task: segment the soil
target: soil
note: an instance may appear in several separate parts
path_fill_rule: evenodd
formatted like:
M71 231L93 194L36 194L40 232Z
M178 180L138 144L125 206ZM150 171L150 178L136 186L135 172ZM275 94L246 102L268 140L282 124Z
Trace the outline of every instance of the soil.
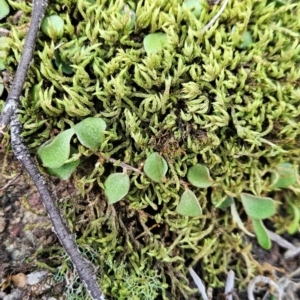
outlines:
M45 267L56 265L49 261L51 255L44 255L46 249L62 249L51 228L51 224L45 212L36 189L18 161L12 156L4 157L5 148L0 151L0 281L0 300L39 299L55 300L68 299L64 292L68 283L64 280L53 280L53 271ZM273 242L272 250L266 251L259 247L254 239L248 241L253 244L252 252L261 266L259 273L275 281L283 291L282 300L292 300L300 299L300 275L299 256L287 260L284 256L285 250ZM78 193L69 181L61 181L49 179L48 184L52 191L53 196L59 201ZM226 297L223 289L214 289L212 299L222 300L231 298L245 300L249 299L246 290L240 291L234 290L232 294ZM262 283L256 290L254 299L271 300L277 299L270 294L274 289ZM282 237L295 245L300 245L300 233L292 237L287 235ZM212 0L212 4L218 1ZM194 286L193 281L190 286Z
M61 248L55 235L51 230L51 223L46 215L38 194L20 163L15 160L13 156L4 157L4 153L0 153L0 163L2 175L0 175L0 292L0 299L7 300L32 299L48 299L55 300L68 299L64 292L67 283L63 280L59 281L53 279L53 271L43 268L43 264L48 265L53 265L48 255L42 255L45 249ZM282 300L300 299L300 289L299 280L300 276L299 257L288 260L284 258L285 249L281 248L274 242L271 251L266 251L257 245L253 238L248 242L253 244L253 254L261 266L259 273L272 279L281 287L284 292ZM52 179L48 184L57 200L77 195L78 193L69 181L60 181ZM255 299L274 300L269 293L273 290L266 285L256 288ZM232 293L232 299L239 299L244 300L248 299L247 291L236 291ZM227 299L224 294L224 289L214 289L212 299ZM300 235L291 236L283 236L295 245L300 244Z
M61 248L55 235L51 229L51 223L44 209L38 193L19 162L17 162L11 155L5 163L3 154L0 153L0 169L2 166L2 175L0 175L0 299L6 300L33 299L68 299L62 295L66 284L64 281L56 282L53 278L51 271L41 267L43 263L47 264L49 259L49 255L43 255L45 249ZM77 193L75 189L71 187L68 182L54 182L49 182L49 186L55 191L54 196L60 199Z

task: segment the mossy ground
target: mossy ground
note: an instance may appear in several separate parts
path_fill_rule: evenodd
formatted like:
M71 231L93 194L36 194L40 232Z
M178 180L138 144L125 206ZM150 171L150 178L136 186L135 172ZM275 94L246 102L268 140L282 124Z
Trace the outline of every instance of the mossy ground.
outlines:
M238 199L241 192L270 196L278 202L278 213L270 220L280 233L285 232L292 222L296 213L290 207L299 207L299 183L285 191L274 191L270 178L271 171L281 162L289 162L298 167L300 150L299 130L300 104L300 6L299 2L260 1L256 0L230 1L217 22L205 33L200 32L220 8L203 2L203 10L198 18L184 8L182 0L110 1L58 1L51 1L47 14L58 14L65 22L63 38L51 40L41 32L25 86L20 113L20 118L24 127L24 137L33 154L42 143L88 116L99 116L107 122L106 139L98 152L94 153L73 141L82 156L82 163L72 178L83 197L65 200L61 205L71 229L76 235L78 244L90 260L98 266L99 282L106 295L114 299L191 299L195 293L187 276L187 267L192 264L206 284L214 288L224 285L226 273L229 269L235 270L237 286L244 287L253 276L262 271L251 253L251 246L233 220L229 209L221 210L214 207L229 195ZM120 203L108 206L103 191L103 183L107 176L120 168L117 163L112 165L110 158L122 161L133 167L141 168L147 156L154 151L160 152L170 167L164 184L153 183L146 176L132 172L130 193ZM203 210L203 216L192 218L178 215L175 210L184 187L180 182L186 178L187 169L197 162L207 165L215 183L211 189L194 189ZM11 37L2 38L1 46L7 54L6 68L13 72L20 57L26 29L30 23L30 3L9 1L11 6L25 11L16 27L9 17L6 27L11 30ZM143 47L143 37L152 32L166 32L169 41L162 52L148 56ZM241 43L244 32L251 33L252 43L246 47ZM135 19L123 11L125 3L135 12ZM239 212L245 222L246 217L239 202ZM251 230L251 224L246 222L246 226Z

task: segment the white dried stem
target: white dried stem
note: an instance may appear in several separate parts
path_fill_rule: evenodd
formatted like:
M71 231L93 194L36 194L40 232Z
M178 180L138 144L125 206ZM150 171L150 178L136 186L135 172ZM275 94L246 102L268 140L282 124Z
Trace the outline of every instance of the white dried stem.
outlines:
M248 295L248 299L251 300L255 300L254 293L255 288L257 284L261 283L270 285L274 287L277 290L278 294L278 298L276 299L281 300L282 298L283 292L279 285L269 278L264 276L258 275L260 276L257 276L249 282L248 288L247 289Z

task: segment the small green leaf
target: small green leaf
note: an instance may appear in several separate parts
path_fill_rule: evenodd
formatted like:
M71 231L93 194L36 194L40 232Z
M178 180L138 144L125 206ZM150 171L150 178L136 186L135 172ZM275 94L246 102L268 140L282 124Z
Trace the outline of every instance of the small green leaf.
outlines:
M294 184L297 180L297 174L295 169L293 165L289 163L284 162L279 164L276 168L274 174L273 172L271 178L272 184L272 188L287 188Z
M177 213L181 214L181 215L193 217L199 216L202 214L202 210L198 200L195 194L190 190L186 190L182 195L180 199L180 201L176 209Z
M38 157L41 161L44 167L47 167L52 169L59 168L67 161L70 155L70 143L71 139L75 132L73 128L64 131L59 134L53 139L43 144L39 149L37 153Z
M202 9L202 5L200 1L198 0L186 0L185 2L184 0L183 6L192 12L196 18L199 18L201 14Z
M58 50L60 49L56 49L54 52L55 60L55 64L59 69L61 66L61 70L66 74L69 75L73 73L73 68L71 67L69 62L66 62L62 60L60 51Z
M263 219L268 218L274 214L275 212L275 207L276 209L275 203L272 198L264 197L260 197L245 193L241 193L241 199L245 210L248 216L252 218L259 219Z
M42 21L41 28L44 33L52 39L55 40L62 37L64 30L64 22L62 18L60 16L56 15L52 15L48 17L47 17Z
M241 38L241 42L239 46L240 48L244 49L246 48L253 43L253 41L251 33L249 31L245 31L242 36ZM238 30L237 29L236 25L234 25L231 32L234 33Z
M80 162L79 158L78 160L64 164L61 167L57 168L46 168L46 172L63 180L65 180L69 179L71 175L76 169Z
M163 157L161 156L156 152L153 153L147 158L144 165L144 171L148 177L152 180L156 182L162 182L162 180L166 174L168 169L168 167L167 163Z
M144 48L147 54L156 53L162 50L167 43L167 36L165 33L159 32L157 33L153 33L149 34L144 38L143 42Z
M10 10L10 8L6 0L0 0L0 20L4 18L9 14Z
M110 175L109 175L105 181L104 184L105 189L105 193L108 199L108 204L112 204L120 200L127 195L128 192L130 187L130 183L129 176L125 173L114 173Z
M258 219L252 219L253 229L256 235L259 245L265 249L268 250L270 249L272 245L271 242L270 238L266 229L263 224L262 220Z
M250 32L248 31L247 31L243 34L242 39L242 41L239 47L243 49L247 48L247 47L253 43L252 36Z
M93 117L89 117L74 126L74 129L77 136L80 142L85 146L95 151L99 149L102 142L103 142L104 138L104 132L106 128L106 124L104 120L100 118Z
M187 176L188 180L193 186L201 188L206 188L211 186L213 182L213 181L210 176L209 171L207 167L201 164L197 164L189 168Z
M230 196L225 196L214 206L216 207L223 210L227 209L233 202L233 198Z

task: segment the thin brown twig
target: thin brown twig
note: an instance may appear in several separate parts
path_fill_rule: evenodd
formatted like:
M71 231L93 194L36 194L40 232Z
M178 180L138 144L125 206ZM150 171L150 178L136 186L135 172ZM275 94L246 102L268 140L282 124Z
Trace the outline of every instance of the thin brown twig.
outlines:
M142 171L127 164L123 162L120 162L116 159L109 157L100 156L104 159L114 164L115 163L119 163L120 166L125 169L131 170L140 174L145 174Z
M24 47L19 65L15 74L15 78L13 82L7 98L5 104L4 108L0 116L0 127L3 131L9 124L12 116L17 109L20 102L20 98L24 83L26 78L30 63L32 59L34 48L41 22L48 4L48 0L34 0L33 5L33 11L30 26L27 34L25 40ZM3 137L3 133L0 131L0 143Z
M18 119L17 113L15 112L11 120L11 142L14 153L16 157L23 165L30 177L33 181L38 190L46 211L53 225L52 231L55 233L71 260L75 269L93 300L105 300L104 296L101 290L98 286L95 274L91 270L91 266L81 255L72 235L66 227L58 210L57 209L48 189L44 177L39 172L29 153L28 149L20 136L22 131L21 125Z
M118 160L111 157L108 157L101 155L98 156L114 164L118 163L122 168L126 170L130 170L139 173L137 174L145 175L145 173L141 170L137 168L131 166L123 162ZM183 180L178 181L186 188L191 185L191 184Z
M96 277L90 269L91 266L83 258L80 253L72 235L64 224L61 216L55 205L46 185L46 181L40 173L30 155L27 147L21 138L22 128L17 115L17 111L20 100L21 94L30 63L32 59L38 32L48 4L47 0L33 0L33 10L30 27L26 36L23 52L9 93L3 110L0 116L0 143L5 130L10 123L11 127L11 142L14 154L23 165L34 183L38 190L47 213L52 223L54 232L70 257L75 269L93 300L104 300L104 296L97 283Z
M20 172L19 174L18 174L8 182L1 188L0 187L0 191L2 191L9 187L21 174Z

